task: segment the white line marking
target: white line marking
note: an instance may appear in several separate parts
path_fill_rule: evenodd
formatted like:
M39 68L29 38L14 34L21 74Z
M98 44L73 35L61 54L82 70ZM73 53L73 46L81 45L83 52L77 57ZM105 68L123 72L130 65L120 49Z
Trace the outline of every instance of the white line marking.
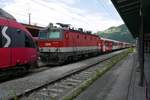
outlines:
M3 30L2 28L2 34L7 40L6 45L5 43L4 47L9 47L9 46L11 42L11 41L10 37L6 34L6 31L8 27L7 26L4 26Z

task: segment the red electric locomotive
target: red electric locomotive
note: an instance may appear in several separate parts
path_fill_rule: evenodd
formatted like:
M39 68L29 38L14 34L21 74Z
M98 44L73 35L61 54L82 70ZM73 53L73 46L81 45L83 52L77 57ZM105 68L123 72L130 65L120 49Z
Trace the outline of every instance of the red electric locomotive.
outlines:
M77 29L79 30L71 29L70 29L69 25L65 24L57 23L62 27L55 27L51 24L47 27L39 32L39 38L38 43L40 54L41 60L47 62L61 64L65 62L65 61L69 61L73 59L73 58L77 59L81 57L94 55L104 52L104 53L125 48L126 46L124 45L125 43L109 39L104 38L100 38L99 36L91 34L90 32L83 32L83 29L81 28Z
M29 68L30 65L36 62L38 57L37 53L37 49L34 41L32 37L29 32L25 29L25 27L20 24L16 22L15 18L6 12L4 10L0 9L0 70L15 68L17 67L17 69L20 68Z
M77 58L90 55L95 55L101 52L101 42L100 38L96 35L90 34L90 32L89 31L85 32L83 32L83 29L79 28L78 30L72 29L69 28L69 25L65 24L57 23L58 24L62 27L55 27L51 24L46 28L40 31L39 34L39 39L38 44L39 46L40 56L43 61L54 62L60 64L65 62L63 61L69 61L73 59L73 58Z

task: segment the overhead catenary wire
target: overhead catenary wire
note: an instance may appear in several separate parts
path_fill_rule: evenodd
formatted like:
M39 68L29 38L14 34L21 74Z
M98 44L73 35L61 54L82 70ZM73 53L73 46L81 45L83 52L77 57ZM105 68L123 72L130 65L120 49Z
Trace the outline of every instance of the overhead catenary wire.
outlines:
M19 16L24 18L27 19L28 19L28 15L17 12L12 11L10 10L6 10L8 11L14 16L18 16L19 14ZM37 19L41 21L48 22L49 22L49 20L41 18L38 18L34 16L32 16L33 19ZM39 23L33 22L35 23L31 23L32 25L36 24L46 26L46 24ZM28 21L24 22L22 22L28 24ZM19 21L21 21L20 19ZM48 24L48 23L47 22L47 24Z
M70 12L74 14L73 15L68 13L68 12L59 11L59 10L53 7L48 5L47 2L43 1L33 0L31 0L29 1L37 4L54 12L57 12L58 14L58 12L64 15L69 16L72 20L76 20L81 22L82 23L83 22L88 25L89 25L89 24L92 19L87 17L83 14L77 12L73 10L73 11ZM62 22L64 21L59 18L52 15L52 16L48 14L44 15L46 16L50 16L49 17L50 19L49 19L46 19L47 17L44 18L42 17L43 18L35 16L35 13L33 12L29 12L32 10L30 10L32 6L29 6L32 4L28 3L28 7L29 5L28 10L29 13L27 14L32 13L31 19L32 18L37 19L38 17L38 19L47 21L48 24L50 21L51 18L52 19L55 19L53 20L54 22L58 21L58 22L62 21ZM113 17L114 16L110 13L109 12L109 11L106 6L103 2L100 2L100 4L101 4L103 8L108 14L109 15ZM100 1L98 0L97 0L98 2ZM27 16L26 16L27 18L29 17ZM78 17L79 16L81 17Z
M64 12L58 12L61 13L72 18L74 20L80 21L79 20L86 23L87 25L88 23L87 19L85 19L85 16L81 16L81 15L76 13L76 15L83 17L84 17L84 20L80 19L81 18L77 18L73 16L71 16L71 15ZM46 3L41 3L45 1L40 2L36 0L31 0L31 1L40 5L53 11L56 11L57 13L58 10L45 4ZM86 21L85 22L85 20L86 20Z
M101 6L107 14L113 18L115 17L113 15L115 14L111 14L113 13L107 8L109 8L107 4L103 3L106 1L101 0L97 0L97 1Z

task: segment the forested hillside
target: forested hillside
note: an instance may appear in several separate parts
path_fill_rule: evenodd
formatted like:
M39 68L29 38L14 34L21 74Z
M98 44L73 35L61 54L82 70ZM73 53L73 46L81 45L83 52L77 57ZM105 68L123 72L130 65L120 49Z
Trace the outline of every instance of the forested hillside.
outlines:
M111 39L121 41L128 42L132 43L136 41L135 40L130 33L127 27L125 26L127 25L122 24L124 25L121 25L117 27L111 27L104 31L103 32L101 31L98 32L98 35L102 37Z

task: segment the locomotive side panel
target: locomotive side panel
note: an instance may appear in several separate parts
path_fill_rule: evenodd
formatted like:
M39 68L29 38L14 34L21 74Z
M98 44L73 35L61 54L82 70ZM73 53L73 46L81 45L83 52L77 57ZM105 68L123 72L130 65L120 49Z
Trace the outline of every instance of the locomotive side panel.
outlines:
M99 38L95 36L90 35L77 32L65 32L64 35L64 40L62 42L65 44L61 47L60 48L64 49L64 48L68 49L68 52L78 52L76 53L86 51L88 52L92 52L92 50L97 50L98 52L98 46L97 48L98 44Z
M10 22L9 25L8 34L10 34L11 40L12 41L10 46L12 54L11 57L12 61L11 61L13 66L18 65L28 64L30 65L32 63L36 62L37 58L37 51L35 47L35 43L32 38L28 31L26 29L25 30L23 26L19 24L14 22Z
M36 48L31 47L26 47L26 45L28 41L25 40L25 36L28 35L30 39L31 37L32 44L32 45L36 44L32 41L33 40L30 34L22 25L18 23L14 20L7 19L3 18L0 18L0 69L6 69L16 67L16 65L23 65L30 64L36 61L38 57L37 56L37 52ZM26 67L28 67L27 65Z
M99 51L98 48L98 39L99 41L98 37L97 37L93 35L83 33L75 32L73 32L69 34L72 34L72 37L70 41L72 43L73 51L74 52L76 52L80 54L81 53L85 54L83 53L89 53L98 52Z

